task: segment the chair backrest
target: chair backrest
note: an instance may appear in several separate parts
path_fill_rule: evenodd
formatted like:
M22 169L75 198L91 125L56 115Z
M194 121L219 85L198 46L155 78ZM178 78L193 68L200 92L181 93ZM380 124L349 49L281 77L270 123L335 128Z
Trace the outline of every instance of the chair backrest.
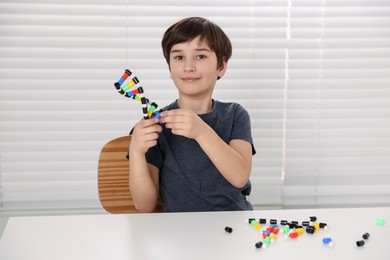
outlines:
M102 205L105 210L110 213L116 214L135 213L140 213L135 207L130 193L129 184L129 162L126 157L131 140L131 135L116 138L106 143L101 150L98 163L98 184L99 198ZM164 212L160 202L154 212Z

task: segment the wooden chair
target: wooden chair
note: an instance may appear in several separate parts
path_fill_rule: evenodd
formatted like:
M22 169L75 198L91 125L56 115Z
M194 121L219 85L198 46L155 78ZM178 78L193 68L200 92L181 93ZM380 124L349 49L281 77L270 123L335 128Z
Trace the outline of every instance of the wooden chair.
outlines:
M98 184L99 198L102 205L105 210L110 213L116 214L139 213L139 212L135 207L129 189L129 162L126 157L131 140L131 135L127 136L124 136L111 140L104 145L100 153L98 164ZM154 212L164 212L160 202Z

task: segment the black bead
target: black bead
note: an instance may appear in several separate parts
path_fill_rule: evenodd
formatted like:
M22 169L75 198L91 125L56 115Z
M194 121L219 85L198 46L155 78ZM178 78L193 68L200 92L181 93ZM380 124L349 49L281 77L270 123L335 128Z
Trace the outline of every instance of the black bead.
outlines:
M256 249L257 247L258 249L262 247L263 243L260 241L256 243L255 245Z
M315 228L312 226L307 226L306 228L306 232L312 234L315 232Z
M230 227L226 226L225 229L226 232L231 233L232 233L233 229Z
M359 240L361 241L357 241L356 244L359 248L360 247L364 245L365 244L364 240Z
M260 224L266 224L267 220L266 222L266 219L260 218L259 221Z

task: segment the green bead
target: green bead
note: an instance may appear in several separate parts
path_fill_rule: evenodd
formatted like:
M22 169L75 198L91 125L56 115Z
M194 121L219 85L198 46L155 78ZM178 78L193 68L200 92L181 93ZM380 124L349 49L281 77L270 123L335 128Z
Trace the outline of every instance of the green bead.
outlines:
M283 225L283 233L288 234L289 232L289 228L286 224L284 227Z
M256 220L252 220L251 222L251 226L254 227L254 225L258 222Z
M378 218L380 219L376 219L376 224L380 226L384 226L384 219Z
M269 236L264 239L264 243L268 245L271 243L271 240Z

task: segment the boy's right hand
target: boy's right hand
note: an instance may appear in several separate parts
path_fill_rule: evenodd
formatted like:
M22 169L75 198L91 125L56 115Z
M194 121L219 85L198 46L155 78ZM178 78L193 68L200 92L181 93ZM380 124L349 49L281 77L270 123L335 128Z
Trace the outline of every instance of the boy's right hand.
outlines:
M157 140L159 137L160 132L161 134L162 128L158 123L159 121L156 117L151 119L146 119L142 120L135 125L134 128L130 145L129 150L132 155L136 153L144 155L148 150L151 147L155 146L157 144Z

